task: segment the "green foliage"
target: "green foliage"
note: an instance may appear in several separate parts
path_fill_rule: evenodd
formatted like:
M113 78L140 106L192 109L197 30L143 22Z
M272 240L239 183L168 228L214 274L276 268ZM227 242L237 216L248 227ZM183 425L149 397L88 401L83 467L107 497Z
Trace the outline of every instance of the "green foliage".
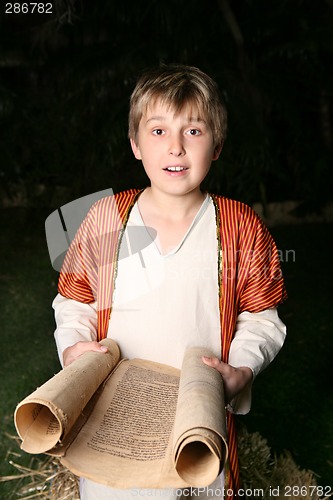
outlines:
M213 170L208 183L213 190L250 202L279 200L293 197L319 207L332 196L324 179L329 175L332 159L332 88L333 10L331 2L303 0L242 1L214 0L207 2L193 0L190 5L171 0L89 2L74 0L56 0L53 15L0 15L0 101L0 174L4 192L13 196L19 188L30 204L55 205L102 188L111 187L115 190L146 185L145 176L132 157L127 138L128 99L137 76L145 68L165 62L179 62L199 66L217 79L227 104L229 115L229 134L221 160Z

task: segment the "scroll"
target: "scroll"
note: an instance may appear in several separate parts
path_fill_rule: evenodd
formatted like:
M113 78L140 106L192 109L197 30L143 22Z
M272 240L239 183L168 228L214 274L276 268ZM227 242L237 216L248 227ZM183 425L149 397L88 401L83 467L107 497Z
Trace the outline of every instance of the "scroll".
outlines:
M28 453L44 453L59 456L62 463L73 473L115 488L134 488L203 487L211 484L222 470L227 457L225 404L222 379L217 371L202 362L201 357L213 355L206 349L193 346L186 351L181 370L167 365L139 359L120 359L120 352L116 343L109 338L100 342L108 347L108 353L87 352L61 371L17 405L14 417L16 429L22 441L21 448Z

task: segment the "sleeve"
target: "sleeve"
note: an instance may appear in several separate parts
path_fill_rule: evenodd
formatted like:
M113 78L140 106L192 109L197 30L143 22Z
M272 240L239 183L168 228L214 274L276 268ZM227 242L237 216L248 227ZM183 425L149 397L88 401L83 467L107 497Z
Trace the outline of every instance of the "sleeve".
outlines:
M98 239L95 234L96 219L95 214L95 206L93 206L78 230L66 254L59 278L58 287L58 294L55 298L52 305L55 313L56 330L54 334L60 363L63 367L63 351L68 347L80 341L91 341L97 339L97 317L96 294L97 257L98 253L97 246Z
M229 364L236 368L243 366L249 367L253 373L253 379L249 385L230 403L229 408L233 413L244 414L250 412L251 402L251 389L254 378L271 363L283 345L286 335L286 327L279 317L276 308L272 308L255 313L244 311L238 316L236 324L235 334L231 344L229 355Z
M248 219L244 218L240 233L240 242L238 254L239 259L238 264L238 291L240 299L239 304L239 313L246 311L257 312L276 307L277 305L285 300L287 296L280 264L279 254L275 243L270 233L259 217L253 211Z
M97 294L97 282L99 246L98 227L96 213L97 203L90 210L88 214L78 230L67 252L61 271L59 279L58 288L59 293L65 297L84 303L91 303L95 302Z
M58 294L54 300L52 306L55 312L56 329L54 334L58 352L59 360L63 367L63 351L68 347L80 341L92 341L97 339L97 321L96 302L88 304L64 297Z

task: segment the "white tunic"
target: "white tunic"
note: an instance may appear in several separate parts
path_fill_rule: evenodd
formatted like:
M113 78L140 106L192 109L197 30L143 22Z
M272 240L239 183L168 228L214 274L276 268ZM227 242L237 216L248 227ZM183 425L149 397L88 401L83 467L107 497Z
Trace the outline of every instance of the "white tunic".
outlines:
M180 369L185 350L189 346L204 346L210 348L215 355L220 357L221 353L220 325L218 301L218 272L216 228L213 203L207 196L187 232L178 246L165 255L160 254L158 241L148 236L147 245L140 253L136 252L124 258L130 248L141 248L136 241L131 240L131 234L136 238L138 234L137 228L147 231L142 220L137 204L133 207L120 248L120 257L115 285L115 291L108 335L118 343L123 357L132 358L137 357L168 364Z

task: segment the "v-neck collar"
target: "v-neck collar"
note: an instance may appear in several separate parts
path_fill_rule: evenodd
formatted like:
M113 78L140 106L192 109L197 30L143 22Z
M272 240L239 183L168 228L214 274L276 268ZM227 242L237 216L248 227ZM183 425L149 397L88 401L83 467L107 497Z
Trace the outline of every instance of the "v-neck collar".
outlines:
M135 213L143 227L145 227L147 232L159 255L163 258L169 257L176 254L180 249L203 215L207 208L209 204L210 198L208 194L206 194L205 198L202 203L195 216L193 219L191 224L182 238L178 245L176 245L173 249L166 253L162 253L160 246L158 242L158 235L154 238L148 228L145 224L141 215L141 214L137 201L134 207Z

